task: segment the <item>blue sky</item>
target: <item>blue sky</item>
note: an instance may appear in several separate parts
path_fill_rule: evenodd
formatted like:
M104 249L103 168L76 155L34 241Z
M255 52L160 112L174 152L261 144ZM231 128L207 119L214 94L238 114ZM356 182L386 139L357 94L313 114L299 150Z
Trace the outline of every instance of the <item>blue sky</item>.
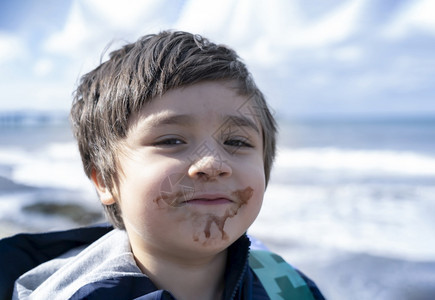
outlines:
M113 1L109 0L21 1L6 0L0 2L0 111L11 111L24 109L68 111L72 92L80 76L98 65L104 49L110 41L113 49L144 34L169 28L189 31L202 34L217 42L227 44L236 49L248 65L272 106L278 113L291 116L418 115L435 114L435 6L433 0L325 0L316 2L301 0L240 0L202 1L149 0Z

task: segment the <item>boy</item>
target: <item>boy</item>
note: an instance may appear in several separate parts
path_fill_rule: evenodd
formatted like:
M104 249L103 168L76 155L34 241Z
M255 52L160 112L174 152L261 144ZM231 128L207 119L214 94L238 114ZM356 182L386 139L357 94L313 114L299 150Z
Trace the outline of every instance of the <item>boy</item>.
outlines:
M289 299L290 295L299 295L301 299L324 298L310 280L283 263L289 274L275 278L269 271L266 261L277 256L257 256L253 251L248 262L250 242L245 233L259 213L275 153L276 125L262 94L256 86L245 66L233 50L210 42L202 37L183 32L163 32L156 35L148 35L112 53L110 59L83 77L75 93L71 114L73 128L87 176L92 180L114 230L93 228L51 235L51 240L65 239L74 246L55 245L62 248L54 254L47 250L53 258L41 258L42 263L15 280L14 298L53 299L240 299ZM278 274L284 267L278 267Z

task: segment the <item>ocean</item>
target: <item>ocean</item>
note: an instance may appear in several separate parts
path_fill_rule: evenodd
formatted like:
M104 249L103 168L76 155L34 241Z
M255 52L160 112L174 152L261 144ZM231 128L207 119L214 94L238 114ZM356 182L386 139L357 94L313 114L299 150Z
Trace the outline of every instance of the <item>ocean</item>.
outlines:
M262 212L248 233L259 239L268 247L277 252L316 281L329 299L435 299L435 118L373 118L369 119L309 120L279 120L280 130L277 158L265 196ZM67 123L35 119L31 122L0 122L0 225L12 228L2 234L11 234L18 230L35 231L55 230L95 223L103 220L96 194L83 171L76 146Z
M435 119L391 119L385 120L320 121L292 123L288 122L281 126L280 145L270 185L266 194L263 214L260 220L261 226L254 227L255 231L266 236L282 231L275 228L285 228L286 235L296 240L317 243L346 250L416 260L435 260L435 137ZM282 224L275 223L282 220Z

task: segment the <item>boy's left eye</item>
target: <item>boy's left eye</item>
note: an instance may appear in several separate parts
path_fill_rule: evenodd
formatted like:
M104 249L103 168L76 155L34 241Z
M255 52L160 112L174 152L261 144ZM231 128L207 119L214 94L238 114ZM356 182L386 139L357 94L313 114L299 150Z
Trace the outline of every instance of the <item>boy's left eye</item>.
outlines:
M241 147L253 148L253 146L248 140L244 139L229 139L224 142L224 145L234 147L240 148Z

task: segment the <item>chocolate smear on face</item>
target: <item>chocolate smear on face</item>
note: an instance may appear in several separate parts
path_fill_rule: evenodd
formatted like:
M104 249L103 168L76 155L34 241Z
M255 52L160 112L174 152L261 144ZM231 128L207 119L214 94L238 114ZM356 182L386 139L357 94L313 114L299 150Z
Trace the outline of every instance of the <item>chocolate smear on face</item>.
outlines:
M204 232L206 239L210 238L211 233L210 232L211 226L214 222L215 223L221 233L222 240L228 240L228 236L227 235L223 229L226 220L230 215L228 209L223 217L219 217L214 215L209 215L207 219L206 228L205 226Z
M160 208L165 208L164 204L160 203L163 200L168 206L173 207L179 207L184 205L186 201L192 198L195 192L193 180L187 176L183 173L175 173L166 177L162 182L160 188L160 196L153 200L158 206Z
M234 199L232 206L225 211L224 215L220 216L213 214L204 214L197 212L190 212L180 218L180 221L184 221L189 220L198 226L205 223L203 233L206 240L202 242L203 246L209 244L212 235L211 232L213 224L216 226L220 233L221 239L225 241L229 239L229 235L225 232L224 227L227 220L237 215L241 207L247 204L253 195L254 190L249 186L243 189L237 190L231 193ZM186 206L186 199L192 199L191 190L186 191L180 188L177 192L165 192L165 190L161 191L159 196L152 201L156 203L159 209L166 209L170 208L175 209L179 209ZM201 234L198 232L193 235L193 242L201 242L200 239Z
M155 202L159 208L162 209L169 206L170 207L178 207L183 205L183 204L178 202L178 199L182 198L185 194L181 191L177 191L179 192L168 194L160 193L160 196L159 196L153 200L154 204ZM165 205L160 201L164 201Z
M218 216L210 214L207 217L207 221L204 230L204 234L206 239L210 238L211 234L210 230L213 223L215 224L221 233L222 240L228 240L228 235L224 230L225 222L230 218L234 217L238 212L241 207L246 204L253 194L253 190L250 186L242 190L236 190L231 194L236 198L235 207L226 210L224 216ZM194 235L194 241L198 241L198 236Z
M239 208L247 203L250 198L251 198L253 194L253 190L252 188L248 186L248 187L242 190L236 190L236 191L232 193L239 201L240 206L239 207Z

